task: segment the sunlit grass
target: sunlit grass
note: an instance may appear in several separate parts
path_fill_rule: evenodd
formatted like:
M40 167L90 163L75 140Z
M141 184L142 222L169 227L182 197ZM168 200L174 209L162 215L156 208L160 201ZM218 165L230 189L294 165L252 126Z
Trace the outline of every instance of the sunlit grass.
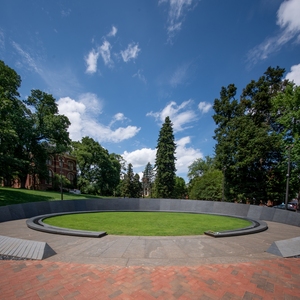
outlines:
M221 232L220 231L242 228L252 225L249 221L237 218L212 215L183 213L161 212L99 212L93 213L74 214L58 216L45 219L43 222L55 226L74 229L93 231L105 231L109 234L114 235L153 236L173 236L196 235L200 235L208 230Z
M43 191L23 189L8 188L0 187L0 206L8 205L13 204L17 204L30 202L45 201L50 201L61 200L61 196L60 192L47 191ZM63 197L64 200L88 199L91 198L99 198L98 196L92 195L83 195L85 194L77 195L73 194L64 192Z

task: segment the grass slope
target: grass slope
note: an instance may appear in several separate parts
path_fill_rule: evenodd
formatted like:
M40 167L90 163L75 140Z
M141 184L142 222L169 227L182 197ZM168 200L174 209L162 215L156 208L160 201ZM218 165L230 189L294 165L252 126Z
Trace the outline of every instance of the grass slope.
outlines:
M61 199L61 195L59 192L39 191L34 190L20 189L8 188L0 187L0 206L8 205L13 204L17 204L30 202L47 201L53 201ZM66 200L86 199L93 198L99 198L94 195L76 195L69 193L63 193L63 199Z
M48 224L60 227L93 231L105 231L109 234L116 235L151 236L172 236L195 235L202 235L206 230L219 231L243 228L249 226L251 222L241 219L221 216L200 214L178 213L154 212L99 212L97 213L90 213L66 215L48 218L43 221Z

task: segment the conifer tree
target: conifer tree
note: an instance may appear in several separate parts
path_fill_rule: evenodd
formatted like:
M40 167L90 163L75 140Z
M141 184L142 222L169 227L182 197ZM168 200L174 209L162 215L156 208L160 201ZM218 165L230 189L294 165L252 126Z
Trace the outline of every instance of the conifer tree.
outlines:
M152 187L154 178L154 174L153 167L150 162L148 162L143 173L142 183L143 187L143 196L148 196L152 197Z
M156 148L157 150L155 164L156 175L155 184L155 193L157 198L173 198L174 196L175 183L176 173L175 175L176 170L175 163L176 159L175 155L176 151L176 145L174 139L172 124L170 118L166 117L159 134L157 147Z

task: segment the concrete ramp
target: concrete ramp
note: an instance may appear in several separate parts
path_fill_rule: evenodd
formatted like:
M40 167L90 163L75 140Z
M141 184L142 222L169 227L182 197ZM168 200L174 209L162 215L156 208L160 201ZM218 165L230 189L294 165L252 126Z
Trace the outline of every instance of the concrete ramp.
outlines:
M278 256L285 257L291 257L300 255L300 237L290 239L277 241L273 242L271 246L268 248L267 252Z
M56 254L56 253L47 243L43 242L27 240L22 239L3 236L0 236L0 254L15 257L29 259L37 260L41 260L47 258Z

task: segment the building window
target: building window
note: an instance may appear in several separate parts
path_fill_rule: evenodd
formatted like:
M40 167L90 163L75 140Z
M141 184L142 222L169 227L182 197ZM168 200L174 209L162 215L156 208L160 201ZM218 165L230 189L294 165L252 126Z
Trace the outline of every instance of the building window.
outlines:
M53 164L52 157L49 157L46 162L47 164L47 165L51 166Z
M73 182L74 178L74 174L72 173L68 173L67 177L71 183Z
M49 170L48 173L48 178L46 182L47 184L52 185L53 175L53 174L52 170Z
M72 161L68 161L68 166L69 170L73 170L74 169L74 165Z

